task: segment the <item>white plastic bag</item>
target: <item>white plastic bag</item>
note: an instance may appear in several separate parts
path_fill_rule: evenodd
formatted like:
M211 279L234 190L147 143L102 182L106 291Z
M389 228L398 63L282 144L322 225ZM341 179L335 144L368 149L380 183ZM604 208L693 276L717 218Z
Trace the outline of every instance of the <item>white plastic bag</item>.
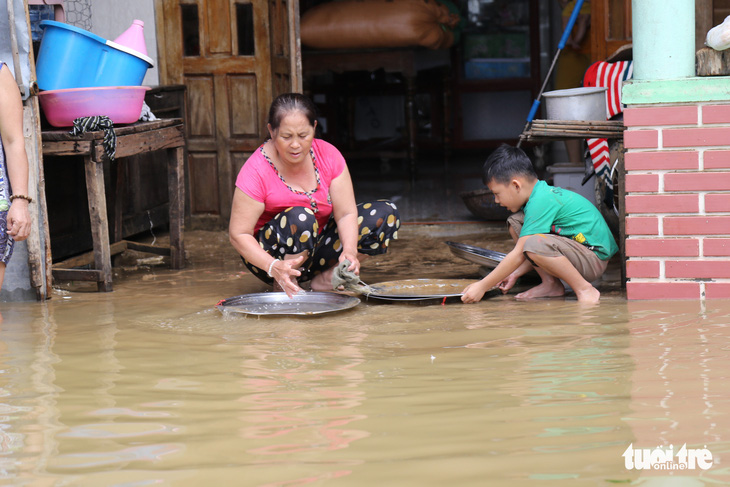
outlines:
M730 48L730 17L729 15L722 23L709 30L707 34L705 44L714 49L720 51Z

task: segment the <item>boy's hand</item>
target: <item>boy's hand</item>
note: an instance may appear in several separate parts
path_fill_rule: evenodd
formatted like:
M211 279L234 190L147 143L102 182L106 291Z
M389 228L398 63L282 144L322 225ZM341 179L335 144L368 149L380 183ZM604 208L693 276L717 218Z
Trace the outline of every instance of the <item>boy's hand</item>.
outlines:
M504 295L516 284L518 277L513 271L509 276L499 283L497 287L501 290Z
M484 289L484 281L478 281L468 286L462 291L462 295L461 300L465 303L475 303L480 301L483 297L487 289Z

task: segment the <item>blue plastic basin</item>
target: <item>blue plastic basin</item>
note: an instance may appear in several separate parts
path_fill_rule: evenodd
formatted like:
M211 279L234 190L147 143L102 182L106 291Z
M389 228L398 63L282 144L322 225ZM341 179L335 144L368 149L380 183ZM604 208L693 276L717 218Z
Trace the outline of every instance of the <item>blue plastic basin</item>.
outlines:
M44 20L39 23L44 30L36 63L38 85L41 90L53 90L75 88L114 86L140 86L148 68L152 66L152 60L141 54L134 54L128 50L124 50L108 44L106 39L85 30L57 21Z

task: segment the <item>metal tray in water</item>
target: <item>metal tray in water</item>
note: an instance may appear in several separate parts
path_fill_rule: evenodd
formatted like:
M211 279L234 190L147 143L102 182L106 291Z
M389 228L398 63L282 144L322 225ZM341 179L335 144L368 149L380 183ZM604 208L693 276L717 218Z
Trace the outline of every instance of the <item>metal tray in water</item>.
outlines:
M267 315L291 315L308 316L340 311L352 308L361 302L358 297L326 292L306 292L289 297L283 292L265 292L240 295L226 299L217 304L217 308L222 312L233 312L260 316Z
M492 268L496 267L504 258L506 254L499 252L490 250L461 243L446 241L445 243L449 246L452 253L456 256L477 264L487 267Z
M371 286L376 292L366 295L366 298L370 298L393 301L412 301L438 299L461 296L464 288L476 281L461 279L409 279L372 284Z

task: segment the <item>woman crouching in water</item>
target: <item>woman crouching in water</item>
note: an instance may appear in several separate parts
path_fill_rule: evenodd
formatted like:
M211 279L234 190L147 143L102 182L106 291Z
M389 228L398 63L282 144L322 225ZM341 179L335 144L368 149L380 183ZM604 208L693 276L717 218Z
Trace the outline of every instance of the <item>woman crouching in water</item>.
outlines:
M331 291L333 269L344 260L350 260L349 270L359 274L361 264L368 256L386 253L391 238L396 239L400 221L397 207L389 201L381 200L356 205L352 181L343 156L334 146L323 140L315 138L316 108L310 99L301 94L289 93L278 96L271 104L267 126L270 138L249 157L237 177L229 227L230 242L242 257L245 265L255 276L291 297L302 290L299 283L310 281L312 291Z

